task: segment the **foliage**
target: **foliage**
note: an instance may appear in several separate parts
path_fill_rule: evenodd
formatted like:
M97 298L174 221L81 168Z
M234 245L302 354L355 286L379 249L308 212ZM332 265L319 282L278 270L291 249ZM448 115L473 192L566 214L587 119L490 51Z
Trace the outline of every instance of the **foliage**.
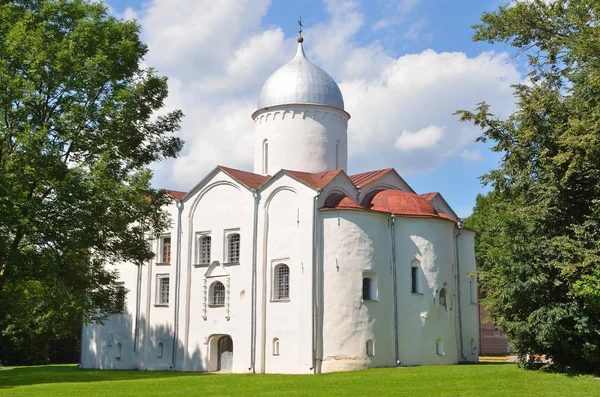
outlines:
M460 111L461 121L469 121L484 129L479 141L494 143L492 150L503 154L500 166L482 177L483 182L493 187L492 193L478 197L474 212L466 224L479 232L476 250L480 279L487 294L483 302L509 335L513 349L524 356L529 353L547 355L559 367L583 371L598 371L600 367L600 61L600 3L595 0L557 0L552 2L534 0L501 7L495 12L482 14L482 24L475 26L474 40L507 43L516 48L518 54L527 54L530 71L528 83L514 86L518 110L504 121L491 114L489 105L482 102L474 112Z
M109 395L144 396L148 395L173 396L196 394L226 396L374 396L487 396L491 395L526 396L536 395L551 396L597 396L600 392L600 383L584 376L569 376L540 372L521 371L513 364L480 364L478 365L430 366L399 368L381 368L362 371L324 374L320 375L258 375L224 374L217 376L187 372L78 370L75 366L49 366L18 368L0 372L0 394L8 396L59 396L70 395L103 396Z
M106 269L103 264L127 261L140 264L153 256L144 238L167 227L169 220L161 208L170 199L164 192L151 189L149 163L178 155L183 143L172 134L178 130L182 114L180 110L156 116L167 95L167 80L140 64L148 49L139 39L139 26L133 21L121 21L109 15L104 5L81 0L15 0L0 2L0 303L0 342L4 349L11 344L25 358L51 335L59 338L84 316L88 321L100 321L115 310L115 273ZM32 356L29 362L44 361Z

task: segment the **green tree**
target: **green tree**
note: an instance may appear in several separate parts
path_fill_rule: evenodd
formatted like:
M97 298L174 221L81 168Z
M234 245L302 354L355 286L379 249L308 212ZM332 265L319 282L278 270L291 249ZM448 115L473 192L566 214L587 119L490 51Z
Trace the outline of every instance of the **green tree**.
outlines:
M528 83L514 86L518 110L504 121L491 114L489 105L482 102L474 112L459 111L462 121L470 121L484 130L479 140L493 142L493 150L502 154L500 166L482 177L483 182L492 186L491 194L478 198L474 213L466 223L478 231L477 250L480 279L487 293L484 303L505 329L515 350L523 355L530 353L548 355L557 366L583 371L600 370L600 3L596 0L557 0L552 2L533 0L500 7L497 11L483 14L481 24L475 26L474 40L505 43L514 47L519 55L526 54L530 71Z
M141 263L153 257L144 238L165 228L170 221L161 208L170 199L167 195L150 187L151 172L146 166L162 159L177 156L184 143L173 135L179 128L182 112L175 111L157 116L168 93L166 79L140 64L148 49L139 39L140 27L133 21L119 20L109 15L104 5L83 0L16 0L0 2L0 303L1 344L9 340L16 346L20 343L16 335L59 335L61 321L79 322L82 315L89 321L99 321L116 311L115 274L105 270L104 264L122 261Z

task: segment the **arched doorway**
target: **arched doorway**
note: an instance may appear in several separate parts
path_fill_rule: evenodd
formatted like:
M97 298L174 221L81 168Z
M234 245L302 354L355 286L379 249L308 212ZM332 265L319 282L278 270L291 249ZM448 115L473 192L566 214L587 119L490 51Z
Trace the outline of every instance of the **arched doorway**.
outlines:
M232 367L233 357L233 342L230 336L222 336L218 341L217 371L231 371Z

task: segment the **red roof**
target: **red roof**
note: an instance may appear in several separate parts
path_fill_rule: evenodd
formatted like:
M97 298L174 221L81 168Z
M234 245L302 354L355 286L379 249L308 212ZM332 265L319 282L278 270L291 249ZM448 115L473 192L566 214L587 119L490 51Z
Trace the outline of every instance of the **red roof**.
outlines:
M371 182L376 180L391 171L393 171L393 168L387 168L385 169L366 172L349 176L352 182L358 187L364 186Z
M221 166L217 166L222 170L230 176L250 189L257 188L270 178L270 176L265 176L235 169L230 168Z
M432 192L428 193L420 194L420 196L424 198L428 201L431 201L435 196L439 194L438 192Z
M423 197L414 193L397 190L384 190L375 194L365 207L375 211L391 213L398 215L432 217L440 218L455 221L451 217L443 213L439 212Z
M302 172L287 170L283 170L283 171L296 178L315 188L323 188L336 176L343 171L341 170L334 170L317 173L312 173Z
M186 192L178 191L173 190L163 189L165 192L174 198L178 200L182 200L185 195L187 194Z
M323 208L336 209L334 208L343 209L354 209L362 210L366 209L353 199L341 193L332 193L326 198Z

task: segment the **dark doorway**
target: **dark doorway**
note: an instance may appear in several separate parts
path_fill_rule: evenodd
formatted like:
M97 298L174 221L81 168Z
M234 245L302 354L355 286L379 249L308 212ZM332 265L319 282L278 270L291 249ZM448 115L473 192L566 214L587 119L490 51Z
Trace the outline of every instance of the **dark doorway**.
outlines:
M233 357L233 342L230 336L222 336L218 341L218 358L217 371L231 371L232 367Z

